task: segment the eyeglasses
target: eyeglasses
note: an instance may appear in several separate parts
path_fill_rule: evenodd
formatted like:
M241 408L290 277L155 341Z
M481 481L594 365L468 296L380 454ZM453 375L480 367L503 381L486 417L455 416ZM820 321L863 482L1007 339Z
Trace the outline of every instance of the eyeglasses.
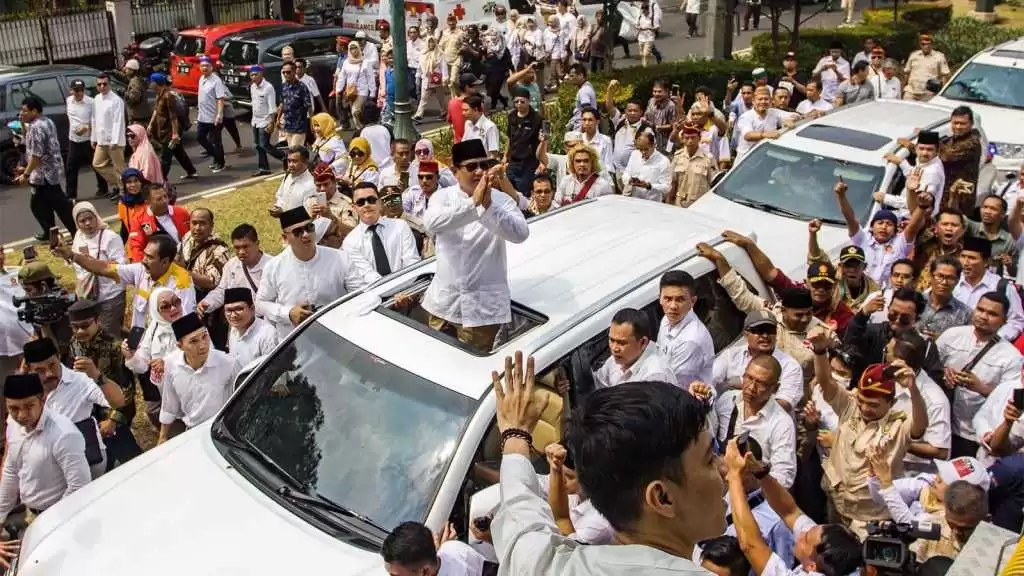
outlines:
M487 159L488 160L482 160L465 162L459 166L468 171L473 172L477 170L486 170L490 168L491 164L491 160Z
M173 299L163 302L158 305L158 310L162 311L181 306L181 302L180 298L173 298Z
M246 307L233 308L229 308L225 307L224 309L225 315L232 316L243 314L247 311Z
M372 205L376 205L379 199L375 196L370 196L368 197L364 197L354 201L354 206L361 207L367 204Z
M313 222L309 222L304 225L292 229L291 234L296 238L300 238L307 234L313 234L315 231L315 226Z
M430 150L425 148L415 149L415 154L419 156L427 156L430 154Z

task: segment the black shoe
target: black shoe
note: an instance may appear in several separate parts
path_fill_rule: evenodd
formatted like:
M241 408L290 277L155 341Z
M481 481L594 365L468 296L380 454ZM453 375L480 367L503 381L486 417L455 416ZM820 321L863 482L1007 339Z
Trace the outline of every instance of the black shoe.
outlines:
M257 177L269 175L272 173L269 169L260 169L251 173L252 178L253 177Z
M49 234L47 233L40 233L33 236L33 237L36 241L43 242L48 242L49 240Z

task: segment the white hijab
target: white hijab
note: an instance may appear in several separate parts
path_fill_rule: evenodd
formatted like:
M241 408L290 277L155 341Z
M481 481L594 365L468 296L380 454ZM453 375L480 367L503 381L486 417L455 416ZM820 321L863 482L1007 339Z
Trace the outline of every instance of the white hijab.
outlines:
M159 311L160 296L166 293L175 294L171 289L161 287L155 289L151 294L148 302L149 306L149 322L141 342L148 344L150 360L161 359L178 349L177 339L174 334L171 321L164 318Z

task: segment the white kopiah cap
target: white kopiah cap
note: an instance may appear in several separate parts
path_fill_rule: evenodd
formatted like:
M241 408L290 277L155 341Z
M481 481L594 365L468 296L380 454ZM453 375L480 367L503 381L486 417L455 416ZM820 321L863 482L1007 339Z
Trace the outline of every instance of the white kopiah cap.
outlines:
M962 480L988 491L990 484L990 476L987 469L976 458L963 456L948 461L937 459L933 460L937 468L938 474L947 485Z

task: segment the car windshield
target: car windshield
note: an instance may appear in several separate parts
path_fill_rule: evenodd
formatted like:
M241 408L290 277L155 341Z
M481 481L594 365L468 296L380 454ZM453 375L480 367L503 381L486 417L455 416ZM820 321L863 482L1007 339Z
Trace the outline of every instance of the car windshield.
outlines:
M847 197L855 210L864 210L857 216L866 217L871 206L873 192L880 189L884 174L884 168L851 163L828 157L782 147L769 141L749 152L747 157L728 173L716 189L717 194L740 203L756 205L767 210L809 219L818 219L837 224L845 223L833 191L834 186L840 175L848 186Z
M981 103L1011 108L1024 109L1024 93L1021 89L1024 84L1024 69L991 65L975 62L965 66L941 93L943 97L960 101Z
M220 62L239 66L256 64L258 63L259 49L255 43L240 41L229 41L224 47L220 56Z
M317 494L368 518L388 531L405 520L424 520L464 430L478 402L419 377L361 349L321 325L312 323L262 367L229 404L221 417L226 428L237 439L248 442L293 479L304 492Z

